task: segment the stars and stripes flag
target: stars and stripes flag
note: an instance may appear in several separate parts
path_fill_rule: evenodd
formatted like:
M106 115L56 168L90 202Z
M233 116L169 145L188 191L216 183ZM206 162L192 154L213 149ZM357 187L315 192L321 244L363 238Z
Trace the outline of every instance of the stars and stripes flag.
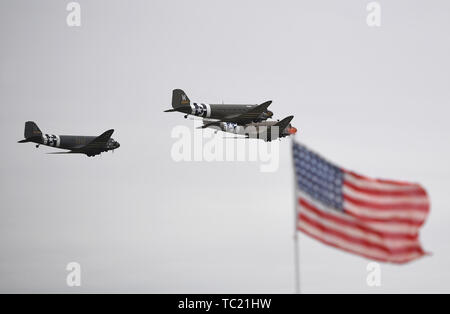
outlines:
M296 207L297 229L313 238L331 246L372 259L385 262L400 263L408 262L426 254L419 243L419 230L425 221L429 212L430 203L426 192L419 184L387 180L369 178L344 169L329 162L300 143L293 141L293 157L296 176L297 188Z

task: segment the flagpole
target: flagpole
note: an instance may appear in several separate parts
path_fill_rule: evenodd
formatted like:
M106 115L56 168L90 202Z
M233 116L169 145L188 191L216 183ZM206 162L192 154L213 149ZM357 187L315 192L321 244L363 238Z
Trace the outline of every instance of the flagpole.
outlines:
M297 201L298 203L297 196L297 175L295 169L294 147L295 141L295 133L291 137L291 151L292 159L294 174L293 176L294 180L293 188L294 200L294 234L293 238L294 246L294 259L295 281L295 293L300 295L300 270L299 249L297 223L298 216L297 213Z

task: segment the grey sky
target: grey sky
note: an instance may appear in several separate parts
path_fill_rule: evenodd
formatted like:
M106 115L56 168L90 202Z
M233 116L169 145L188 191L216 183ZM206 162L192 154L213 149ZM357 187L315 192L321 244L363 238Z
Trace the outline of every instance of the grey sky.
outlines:
M382 264L382 287L370 288L366 284L368 260L327 247L300 234L302 292L450 292L449 213L450 159L449 137L450 59L448 1L379 1L382 7L382 27L370 29L366 24L366 4L370 1L92 1L80 0L82 27L70 29L66 24L66 1L2 1L0 5L0 87L2 150L0 157L1 187L0 233L0 292L130 292L293 293L293 191L289 139L280 142L280 169L273 173L260 173L258 162L173 162L170 155L172 128L178 125L194 126L180 114L161 112L170 107L172 88L183 88L193 101L259 103L270 99L277 119L293 113L300 140L339 165L372 176L421 182L428 191L432 202L431 214L421 233L423 247L434 255L403 266ZM96 135L112 127L121 146L114 154L108 153L96 157L47 155L51 148L15 143L23 137L24 121L34 120L45 133ZM66 263L78 261L82 268L82 287L66 287Z

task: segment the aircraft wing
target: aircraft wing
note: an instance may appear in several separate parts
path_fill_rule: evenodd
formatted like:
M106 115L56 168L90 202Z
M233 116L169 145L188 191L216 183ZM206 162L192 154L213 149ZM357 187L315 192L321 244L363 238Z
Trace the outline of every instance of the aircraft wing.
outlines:
M213 126L215 126L219 127L221 122L220 120L216 121L210 122L205 122L203 126L197 127L197 129L201 129L206 128Z
M220 120L218 120L214 122L204 124L201 128L206 128L215 125L220 122L228 122L235 123L240 125L244 125L252 122L268 109L268 108L272 102L271 100L257 106L242 114L228 116Z
M95 143L106 143L111 137L114 131L114 129L109 129L111 130L106 131L89 143L88 145Z
M238 115L227 116L220 121L225 122L229 122L236 123L241 125L250 123L260 116L263 112L267 111L268 108L272 101L268 101L257 106L242 114Z
M83 153L94 156L95 155L100 154L103 150L107 142L111 137L114 131L114 129L110 129L94 139L91 142L84 146L71 151L73 153Z
M294 117L295 116L291 116L293 115L289 116L276 123L274 126L278 126L280 131L282 131L287 127Z

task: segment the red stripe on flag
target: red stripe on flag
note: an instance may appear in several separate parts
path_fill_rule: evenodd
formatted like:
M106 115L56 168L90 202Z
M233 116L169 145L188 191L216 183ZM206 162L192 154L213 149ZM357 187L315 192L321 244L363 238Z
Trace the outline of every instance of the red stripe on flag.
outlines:
M352 250L336 244L332 242L320 237L313 234L301 227L296 228L302 232L315 239L323 243L338 249L354 254L370 259L371 259L383 262L389 262L401 264L409 262L426 254L427 253L421 252L423 253L417 253L417 255L415 256L407 257L402 259L384 258L380 258L380 257L368 254L365 254L360 251L356 250Z
M400 186L403 186L420 187L420 185L413 183L405 182L401 181L397 181L385 179L371 178L358 174L352 171L344 170L346 169L340 169L344 172L349 174L358 179L363 180L367 182L374 182L388 184Z
M328 227L318 222L311 219L305 215L300 213L299 218L302 221L320 231L326 234L340 239L346 242L355 244L371 249L376 249L385 253L393 255L398 255L408 253L413 253L417 252L422 254L423 252L419 244L417 244L410 246L406 246L402 248L390 248L384 245L377 244L369 241L365 239L353 237L341 232Z
M341 218L337 216L318 209L303 198L299 198L299 203L301 207L317 215L324 219L332 221L341 225L351 227L380 237L386 239L395 239L415 240L419 237L417 234L413 235L409 234L394 233L384 232L379 231L356 220L353 221Z
M358 215L355 214L350 211L344 209L345 214L349 215L363 222L372 223L376 223L397 224L403 224L418 227L422 226L424 222L423 220L418 220L402 218L377 218L369 217Z
M360 187L346 180L344 180L343 184L348 187L358 192L364 193L375 196L425 196L426 198L427 194L426 191L419 187L415 190L382 190L370 188L362 187Z
M415 210L424 212L428 212L429 208L429 204L420 204L406 203L408 202L403 203L383 204L372 202L367 201L359 200L348 195L344 193L343 199L357 206L364 207L369 209L384 210Z

